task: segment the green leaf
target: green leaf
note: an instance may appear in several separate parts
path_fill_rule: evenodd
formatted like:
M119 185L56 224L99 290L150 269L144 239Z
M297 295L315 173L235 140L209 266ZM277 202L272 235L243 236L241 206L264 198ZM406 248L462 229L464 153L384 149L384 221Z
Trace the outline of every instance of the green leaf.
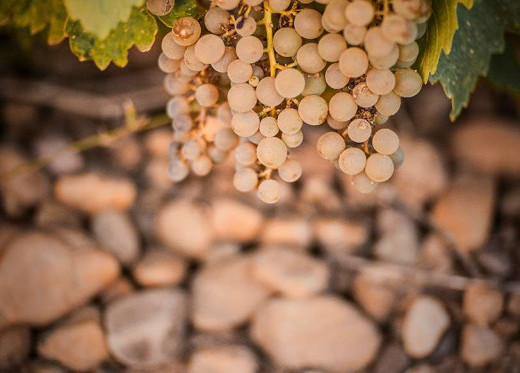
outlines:
M111 31L120 23L128 20L134 6L141 6L145 0L64 0L65 5L72 20L79 20L84 30L96 36L100 39L106 39Z
M464 5L468 9L473 6L473 0L436 0L432 2L432 12L425 35L419 41L421 53L418 58L416 66L425 83L428 81L429 76L436 72L439 59L443 50L447 55L451 52L453 36L459 26L457 18L457 8L459 3Z
M492 56L489 71L487 77L491 84L499 88L508 90L519 96L520 96L520 57L515 52L515 46L511 37L506 44L506 48L504 53Z
M444 52L439 60L436 73L429 80L433 83L440 81L446 94L452 101L452 111L450 116L453 121L467 104L471 93L474 89L479 77L487 75L492 54L502 53L504 49L504 28L516 29L518 20L520 16L520 0L475 0L472 9L467 9L463 7L458 7L458 17L460 26L454 36L451 53L447 56Z
M196 0L177 0L173 9L170 13L164 16L158 17L167 27L172 27L175 22L179 19L183 17L193 17L199 20L205 12Z
M108 35L105 39L99 39L93 34L84 30L79 21L68 21L66 29L69 36L70 49L82 60L93 60L100 70L104 70L113 61L118 67L124 67L128 62L128 49L135 45L141 51L146 51L150 49L154 42L157 31L157 24L154 18L144 8L138 9L134 7L131 12L130 16L126 22L120 22Z

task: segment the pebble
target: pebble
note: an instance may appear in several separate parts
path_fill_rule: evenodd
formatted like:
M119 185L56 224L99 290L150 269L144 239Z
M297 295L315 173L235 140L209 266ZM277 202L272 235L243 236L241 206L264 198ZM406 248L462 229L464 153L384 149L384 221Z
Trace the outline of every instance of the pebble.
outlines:
M404 318L402 329L402 337L405 350L409 356L419 359L426 357L434 351L441 338L450 325L450 317L442 303L430 296L420 296L414 300L408 309Z
M82 153L73 151L60 152L66 147L73 141L64 137L53 135L55 136L48 136L38 139L35 144L36 152L37 156L40 158L52 157L52 161L48 164L47 168L55 175L63 175L78 172L85 166L85 162ZM56 156L57 151L61 153Z
M223 331L232 329L248 321L254 312L270 295L270 290L264 285L254 278L253 273L254 258L250 256L232 256L209 263L196 272L192 285L192 293L193 297L192 306L192 320L196 329L204 331Z
M313 258L306 254L291 249L278 246L274 246L268 248L262 249L255 255L253 269L254 276L261 282L273 290L280 293L284 296L297 298L302 297L308 297L326 290L330 275L328 267L323 261Z
M450 251L446 244L445 240L439 235L431 232L422 242L419 249L419 260L418 265L422 268L430 270L434 270L443 273L449 273L453 272L453 263Z
M130 171L138 167L140 163L144 158L142 153L141 144L136 138L137 137L131 135L122 138L114 142L109 146L113 153L113 156L118 163L120 165L125 169Z
M61 177L57 182L54 189L56 197L59 201L87 213L96 213L106 209L125 210L129 209L134 203L136 196L136 187L130 180L121 178L113 178L94 173L86 173L82 174Z
M409 205L418 209L427 202L432 200L442 193L448 185L448 176L441 158L441 154L436 146L425 140L405 135L400 135L400 144L405 154L405 161L393 177L391 182L397 189L399 197Z
M501 292L482 282L475 282L470 284L464 293L463 302L463 309L465 314L469 319L472 322L479 325L485 326L498 319L502 312L504 304L504 299Z
M520 130L517 123L505 119L479 116L470 119L466 125L458 126L451 138L454 155L456 160L462 164L480 172L494 175L498 174L510 177L516 177L520 175L520 159L517 147L520 142Z
M126 296L130 294L134 291L134 286L131 281L127 277L121 276L114 282L109 286L102 291L99 295L101 300L104 305L110 303L116 299Z
M37 226L44 227L66 226L69 227L80 227L82 223L82 218L78 211L70 207L53 200L46 200L39 205L34 217L34 221Z
M503 347L502 343L498 335L493 331L485 327L471 324L467 324L462 331L462 340L461 355L463 360L472 367L482 367L497 359L501 355Z
M375 256L379 259L390 262L409 265L415 264L418 259L419 237L418 229L414 222L407 216L395 210L385 209L379 212L377 219L378 230L380 234L379 238L376 242L374 248Z
M152 368L175 362L182 351L186 325L187 305L187 297L182 291L175 289L153 289L139 292L120 298L109 304L105 314L105 324L109 349L113 357L122 364L136 368Z
M119 274L119 266L115 258L105 252L90 247L72 246L64 241L51 235L34 231L30 231L19 235L10 241L6 247L0 261L0 325L5 324L25 323L36 326L43 326L57 319L93 296L115 280Z
M401 373L409 364L409 359L404 351L402 346L398 343L394 342L387 345L381 352L377 362L374 367L373 373Z
M279 245L305 248L310 245L312 238L312 228L308 220L302 217L278 217L267 220L264 225L263 231L260 238L260 242L265 245Z
M168 170L169 160L161 158L152 158L146 162L144 172L146 178L147 184L158 190L166 190L172 187L172 182L168 174Z
M450 233L461 248L467 251L472 251L477 249L483 245L487 241L492 221L494 217L495 194L496 192L495 181L489 177L464 175L458 178L447 193L442 196L436 203L433 208L432 217L433 222Z
M173 138L171 130L163 129L157 129L146 134L144 141L144 147L148 154L154 157L161 158L169 158L169 145L173 140Z
M156 223L156 227L157 233L162 242L169 248L178 253L196 259L204 259L213 240L213 235L211 227L211 222L205 210L199 204L186 200L172 200L164 205L158 213Z
M346 254L352 254L365 244L368 238L368 230L365 224L351 220L339 218L319 218L313 223L314 233L320 245L332 256L337 257Z
M220 346L218 347L208 348L195 351L191 358L188 366L187 373L254 373L258 370L258 365L256 357L250 349L242 346Z
M30 329L24 326L13 326L0 330L0 371L12 372L16 371L15 368L19 365L29 356L31 348L31 334Z
M103 210L92 216L91 225L92 231L95 237L103 249L114 255L124 266L128 266L136 261L140 253L140 245L138 233L130 217L126 212L114 210Z
M394 308L396 301L396 290L386 281L381 281L376 277L367 273L361 273L356 276L352 284L353 294L356 300L367 313L377 321L386 321Z
M95 368L104 360L108 358L109 354L105 340L105 336L101 327L97 321L93 320L87 320L79 322L60 326L50 332L42 338L37 347L38 353L43 357L48 359L57 361L64 366L75 371L85 372L91 371Z
M333 372L344 373L353 372L364 368L374 360L381 342L381 336L375 325L361 314L351 303L333 296L319 296L305 299L272 299L259 309L255 315L251 328L251 335L254 341L283 369L292 369L315 368Z
M242 243L248 242L256 239L265 220L259 210L241 202L227 198L218 198L212 201L211 212L211 222L215 235L215 239L221 241L228 241Z
M136 264L132 271L133 278L141 285L146 287L151 286L174 286L180 284L183 280L186 274L187 269L187 265L186 261L170 252L163 250L152 249L147 251L143 258Z
M520 318L520 295L516 294L511 294L508 301L507 306L507 311L512 315L516 317Z

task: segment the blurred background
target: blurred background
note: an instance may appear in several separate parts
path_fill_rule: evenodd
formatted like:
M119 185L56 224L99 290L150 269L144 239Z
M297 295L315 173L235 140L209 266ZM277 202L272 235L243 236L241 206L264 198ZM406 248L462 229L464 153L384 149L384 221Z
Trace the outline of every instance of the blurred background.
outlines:
M129 66L98 71L91 62L79 62L65 44L49 48L39 41L3 35L0 41L0 180L0 371L42 373L80 372L301 373L370 372L378 373L483 372L520 372L520 125L518 99L483 83L478 86L467 109L454 124L449 121L450 103L439 86L426 86L418 96L408 100L389 124L399 132L406 160L391 181L365 196L352 189L350 179L319 157L314 144L325 128L306 128L304 144L293 153L304 166L304 175L293 187L285 185L281 202L271 207L251 196L237 193L230 182L234 171L231 160L216 168L209 177L172 184L167 176L168 148L172 132L163 114L167 96L162 87L163 75L156 66L159 42L147 54L131 50ZM152 129L134 133L123 125L133 114L131 102L138 114L152 118ZM50 164L41 160L52 155Z

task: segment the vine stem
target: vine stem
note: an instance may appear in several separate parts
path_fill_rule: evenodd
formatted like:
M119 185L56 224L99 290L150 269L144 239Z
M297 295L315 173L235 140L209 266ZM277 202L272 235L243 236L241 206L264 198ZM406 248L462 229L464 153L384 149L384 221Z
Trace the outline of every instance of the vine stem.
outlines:
M267 47L267 51L269 59L270 69L270 73L271 77L275 77L276 73L277 63L274 50L273 43L273 37L272 10L269 5L268 1L264 1L264 16L263 20L266 31Z

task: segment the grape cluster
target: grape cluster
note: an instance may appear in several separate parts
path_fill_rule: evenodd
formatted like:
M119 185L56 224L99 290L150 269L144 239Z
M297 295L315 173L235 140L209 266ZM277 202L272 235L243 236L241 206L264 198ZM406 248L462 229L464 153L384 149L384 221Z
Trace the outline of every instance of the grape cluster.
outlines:
M279 180L293 183L302 175L302 166L290 156L290 149L298 147L303 141L302 124L317 126L327 123L331 130L321 136L317 145L319 154L351 177L355 187L363 193L371 192L377 184L388 180L404 160L397 135L391 130L379 127L400 109L401 98L415 96L422 88L422 80L418 73L410 68L418 57L419 47L415 41L424 34L431 6L426 0L267 0L214 0L201 23L190 17L179 19L163 40L159 66L166 73L165 88L173 97L166 106L174 131L174 142L171 147L170 177L177 182L186 177L190 167L196 175L205 175L211 170L212 164L223 161L228 152L233 151L237 167L232 183L238 191L245 192L256 190L261 201L275 203L280 197Z

